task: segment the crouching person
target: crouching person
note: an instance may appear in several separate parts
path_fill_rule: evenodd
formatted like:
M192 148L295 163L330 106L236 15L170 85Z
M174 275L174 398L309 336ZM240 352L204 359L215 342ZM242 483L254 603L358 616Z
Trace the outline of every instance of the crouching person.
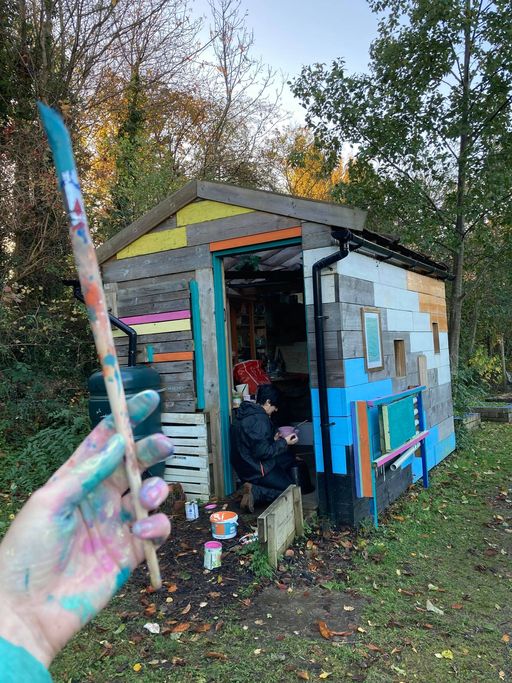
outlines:
M255 503L265 503L273 501L290 485L296 483L296 475L292 470L296 465L296 459L289 450L289 446L297 443L297 437L294 433L286 437L281 437L272 424L271 417L278 409L280 393L273 385L268 384L258 387L256 402L243 401L234 416L231 431L231 463L242 483L240 507L253 513Z

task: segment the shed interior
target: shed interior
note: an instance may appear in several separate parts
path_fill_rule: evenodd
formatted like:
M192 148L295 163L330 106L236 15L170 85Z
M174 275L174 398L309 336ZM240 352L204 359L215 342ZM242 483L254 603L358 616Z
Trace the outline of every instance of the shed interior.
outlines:
M301 244L254 252L231 255L224 258L224 272L226 287L226 297L229 313L229 341L228 346L231 350L231 383L233 387L233 368L237 363L247 360L260 360L272 383L280 390L282 397L281 405L275 419L276 426L303 423L300 433L300 442L294 450L314 468L312 417L309 377L303 268Z

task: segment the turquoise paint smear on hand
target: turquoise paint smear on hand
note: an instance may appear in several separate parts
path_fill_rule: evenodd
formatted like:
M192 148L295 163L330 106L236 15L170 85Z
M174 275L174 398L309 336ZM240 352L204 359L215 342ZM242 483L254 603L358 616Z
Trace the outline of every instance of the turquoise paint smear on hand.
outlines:
M118 592L126 582L131 574L131 570L127 567L120 569L117 575L114 588L114 592Z
M79 618L82 626L95 616L97 610L94 607L88 597L81 595L72 595L61 598L59 601L60 606L66 610L75 613Z

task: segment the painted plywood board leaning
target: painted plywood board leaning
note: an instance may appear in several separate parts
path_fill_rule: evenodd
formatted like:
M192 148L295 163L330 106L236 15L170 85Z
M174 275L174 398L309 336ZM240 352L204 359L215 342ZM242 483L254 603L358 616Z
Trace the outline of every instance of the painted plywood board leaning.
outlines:
M301 491L299 486L291 485L258 517L258 536L266 551L271 565L277 567L278 559L293 541L295 537L300 537L304 534Z

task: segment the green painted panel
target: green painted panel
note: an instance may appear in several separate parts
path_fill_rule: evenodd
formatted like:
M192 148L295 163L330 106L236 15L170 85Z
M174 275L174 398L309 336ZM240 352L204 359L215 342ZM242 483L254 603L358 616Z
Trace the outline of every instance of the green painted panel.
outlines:
M381 428L381 434L383 441L384 452L388 452L400 446L412 438L417 432L416 428L414 410L414 398L412 396L384 405L380 406Z

